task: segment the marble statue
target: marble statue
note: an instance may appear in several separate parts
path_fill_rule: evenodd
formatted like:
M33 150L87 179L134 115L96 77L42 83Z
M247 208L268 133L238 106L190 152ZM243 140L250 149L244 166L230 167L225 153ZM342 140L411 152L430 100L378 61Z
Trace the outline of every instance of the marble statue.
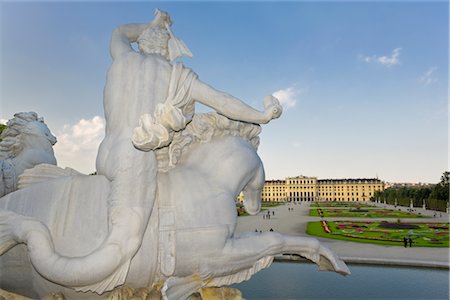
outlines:
M131 24L120 26L113 32L110 47L113 63L108 73L104 94L106 134L99 148L96 164L98 175L90 176L48 165L40 165L24 172L20 180L26 182L20 189L0 198L0 269L8 275L0 277L0 287L32 297L41 297L51 292L62 292L69 299L106 298L113 290L125 286L160 290L164 299L184 299L201 288L228 285L249 279L256 272L271 265L274 255L285 253L299 254L317 263L322 270L332 270L342 274L350 273L345 263L315 239L281 235L275 232L238 234L234 233L237 220L235 201L238 194L244 191L244 207L251 215L260 212L261 194L265 179L263 165L256 152L259 141L260 126L280 116L282 109L277 99L270 95L264 98L264 112L253 109L240 100L199 80L197 75L175 59L182 56L192 56L186 45L171 32L172 21L167 13L157 10L153 21L147 24ZM216 112L196 115L194 108L195 101L211 107ZM131 48L134 41L138 43L139 53Z
M22 112L14 114L14 117L7 122L7 128L0 134L0 197L16 190L18 182L18 178L25 170L33 167L39 164L44 163L56 165L56 160L52 147L56 142L56 137L52 135L43 118L39 118L36 112Z

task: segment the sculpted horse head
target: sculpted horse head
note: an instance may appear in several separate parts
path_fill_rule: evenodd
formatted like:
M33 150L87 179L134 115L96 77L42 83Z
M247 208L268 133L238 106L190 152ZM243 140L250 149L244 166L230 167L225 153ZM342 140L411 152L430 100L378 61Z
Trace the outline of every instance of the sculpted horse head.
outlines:
M0 138L0 197L15 190L17 186L17 178L23 171L42 163L53 164L57 165L52 146L56 143L56 137L52 134L42 118L39 118L35 112L21 112L15 114L14 117L7 122L7 128L1 133Z
M160 150L160 152L166 151L166 158L158 152L159 162L167 162L163 168L173 162L177 164L165 172L159 172L158 180L159 241L160 245L158 277L164 277L163 296L168 299L183 299L200 288L229 285L247 280L254 274L262 269L270 266L274 256L285 253L298 254L316 263L320 270L335 271L344 275L349 273L348 268L334 253L313 238L282 235L275 232L237 234L235 231L237 220L235 201L240 192L244 191L244 207L249 214L257 214L261 207L261 194L265 181L263 165L256 151L259 143L260 126L243 122L234 121L215 113L202 115L198 113L184 131L175 134L173 141L169 148Z

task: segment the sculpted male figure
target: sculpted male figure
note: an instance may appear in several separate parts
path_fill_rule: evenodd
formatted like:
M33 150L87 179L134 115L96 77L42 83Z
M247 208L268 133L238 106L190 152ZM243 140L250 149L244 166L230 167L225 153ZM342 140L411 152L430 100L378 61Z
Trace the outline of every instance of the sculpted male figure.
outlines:
M104 293L126 283L135 288L153 286L160 289L164 299L184 299L202 287L228 285L242 281L271 264L273 256L284 253L294 253L307 258L318 264L321 270L331 270L344 274L350 274L344 262L315 239L273 233L233 235L236 224L235 197L242 190L246 195L245 209L253 214L259 211L264 178L264 169L253 144L246 141L249 136L257 137L260 128L230 119L252 123L265 123L280 116L281 108L278 101L270 96L265 98L265 112L257 111L230 95L219 91L200 81L195 74L180 63L169 62L181 55L191 55L185 45L170 32L171 19L167 14L157 11L155 20L148 24L133 24L121 26L114 31L111 41L112 65L108 73L104 94L106 121L106 136L99 149L97 160L98 176L79 175L53 166L43 174L34 167L27 175L33 179L29 186L2 197L0 203L0 268L7 276L0 276L0 286L22 289L35 298L42 298L46 291L65 291L75 298L96 299L93 293L77 293L90 291L105 297ZM161 153L184 144L179 139L196 140L198 132L215 125L226 133L226 137L212 139L209 132L203 136L207 142L197 141L178 166L157 178L158 164L155 149L170 146L157 153L162 160ZM206 115L206 124L196 117L186 131L178 133L193 119L195 100L209 106L224 116L212 115L223 121L214 122ZM139 53L130 46L133 42L139 43ZM153 214L156 194L158 213ZM240 125L223 125L229 121ZM26 244L26 250L15 245Z
M110 209L109 217L110 229L109 235L101 247L111 250L116 259L117 267L127 268L132 257L138 250L154 204L156 191L157 163L154 150L169 144L174 131L182 130L192 118L194 111L194 100L205 104L228 118L257 124L266 123L281 115L281 107L275 97L270 96L265 98L265 113L255 110L233 96L215 89L199 80L195 74L180 63L171 64L170 61L180 56L189 56L190 52L182 42L174 37L170 29L171 21L168 14L157 10L155 19L150 24L130 24L121 26L113 32L110 47L113 63L108 73L104 94L104 105L106 121L106 136L100 146L96 162L98 174L106 176L113 184L109 197ZM137 41L140 52L135 52L130 44Z

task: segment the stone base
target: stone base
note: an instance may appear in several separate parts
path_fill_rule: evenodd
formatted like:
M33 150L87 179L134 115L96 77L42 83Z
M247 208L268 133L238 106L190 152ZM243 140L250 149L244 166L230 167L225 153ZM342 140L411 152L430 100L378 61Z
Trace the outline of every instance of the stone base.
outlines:
M10 292L0 289L0 300L35 300L27 297L26 297ZM44 300L64 300L66 299L62 293L52 293L41 299Z
M200 290L201 299L204 300L243 300L241 291L237 289L233 288L223 287L221 288L211 287L209 288L204 288Z
M0 289L0 300L32 300L32 299L18 295L14 293L13 293Z
M149 290L145 288L134 289L126 286L115 290L108 296L107 300L162 300L162 296L159 290ZM241 292L237 289L225 287L217 288L215 287L201 288L200 291L193 294L187 300L243 300ZM0 300L33 300L33 299L16 294L0 289ZM51 293L41 300L64 300L66 299L62 293Z

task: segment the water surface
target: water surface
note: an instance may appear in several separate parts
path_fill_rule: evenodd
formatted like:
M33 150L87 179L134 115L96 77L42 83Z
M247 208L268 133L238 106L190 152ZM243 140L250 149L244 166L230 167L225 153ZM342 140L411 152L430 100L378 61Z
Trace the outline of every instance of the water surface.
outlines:
M330 272L319 272L316 265L308 263L282 262L276 262L269 268L261 271L255 275L248 281L232 286L240 289L245 299L357 299L449 299L449 271L441 269L394 267L357 265L349 265L352 274L346 277Z

